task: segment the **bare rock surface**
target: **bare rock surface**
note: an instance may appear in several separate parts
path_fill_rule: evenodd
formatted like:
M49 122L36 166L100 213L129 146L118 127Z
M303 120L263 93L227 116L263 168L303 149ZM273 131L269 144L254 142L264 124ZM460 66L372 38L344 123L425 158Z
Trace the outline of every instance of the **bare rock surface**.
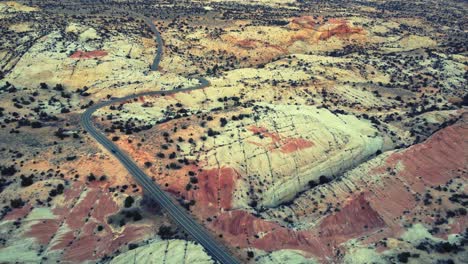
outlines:
M0 2L0 235L0 263L140 263L213 263L212 259L145 194L122 164L80 126L80 115L93 104L139 92L164 91L156 96L142 96L97 110L92 122L139 166L217 240L243 263L424 263L445 264L466 263L467 219L467 93L466 4L461 1L282 1L144 1L41 1ZM159 47L153 31L135 13L151 19L163 40L163 47ZM154 72L150 67L157 50L162 49L162 60ZM168 90L195 87L204 88L168 94Z
M151 242L147 245L142 246L128 251L119 255L112 259L111 264L124 264L132 262L139 263L144 263L148 262L157 264L170 263L193 263L210 264L215 262L208 256L200 245L195 245L194 243L180 240L166 240L162 241Z

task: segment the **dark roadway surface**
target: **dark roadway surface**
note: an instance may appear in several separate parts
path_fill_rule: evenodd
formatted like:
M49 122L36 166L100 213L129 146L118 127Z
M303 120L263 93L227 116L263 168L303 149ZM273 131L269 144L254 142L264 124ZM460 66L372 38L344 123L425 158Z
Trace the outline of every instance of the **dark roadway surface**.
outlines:
M152 95L171 94L183 91L187 91L201 89L209 85L208 81L203 78L199 78L200 84L189 88L166 91L155 91L129 95L124 97L98 103L91 106L82 114L80 122L84 128L97 142L103 146L123 164L128 171L140 185L148 196L160 204L161 207L165 209L172 219L199 243L203 246L206 251L217 261L221 263L239 263L228 251L225 247L215 240L207 230L193 219L190 214L167 194L156 184L136 165L134 161L130 158L122 151L110 140L95 127L92 125L92 116L95 111L103 107L133 99L142 96ZM157 52L151 68L153 71L157 70L162 54L163 41L160 34L153 23L149 18L130 12L136 17L141 18L150 26L151 30L155 33L158 46Z

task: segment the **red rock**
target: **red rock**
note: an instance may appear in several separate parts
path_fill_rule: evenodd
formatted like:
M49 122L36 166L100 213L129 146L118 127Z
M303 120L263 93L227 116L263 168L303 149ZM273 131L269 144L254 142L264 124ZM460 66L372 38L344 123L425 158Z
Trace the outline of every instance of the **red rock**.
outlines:
M389 159L387 163L391 166L396 164L396 162L402 162L404 166L404 170L397 175L403 177L408 181L422 180L426 185L435 186L445 183L456 175L458 171L466 169L466 165L468 160L467 144L468 140L468 127L458 124L443 129L432 136L425 142L411 147L407 150L403 152L393 154ZM468 174L463 174L466 179Z
M254 40L248 39L244 39L246 40L240 40L235 44L238 46L242 48L253 49L257 47L257 42Z
M323 32L321 34L319 38L320 40L324 40L328 39L333 36L345 36L351 34L359 33L363 32L363 28L354 28L350 27L347 23L340 23L339 25Z
M93 222L87 222L83 228L78 238L74 240L70 246L66 248L63 258L64 261L77 262L82 262L88 260L94 260L102 258L105 255L114 252L121 247L128 243L146 235L152 232L151 226L126 226L121 233L113 233L108 229L104 230L97 234L93 233L97 226L97 223Z
M466 229L468 225L468 217L466 216L463 216L453 219L453 222L449 225L450 229L447 235L452 234L459 234L463 233ZM445 237L444 239L446 239Z
M347 23L346 20L342 19L335 18L331 18L327 21L331 24L345 24Z
M203 169L202 160L198 166L190 165L161 176L156 180L169 185L168 189L177 196L195 200L196 204L192 208L192 212L202 220L210 217L214 220L208 223L208 227L222 236L231 246L245 248L252 247L267 251L286 249L300 250L325 262L335 259L338 249L343 253L342 244L351 239L358 239L364 243L374 243L386 237L399 237L404 230L405 217L413 217L408 212L416 211L421 202L415 200L414 193L423 191L428 187L440 184L459 175L467 177L460 172L464 170L466 162L465 150L467 130L463 125L455 125L438 132L425 142L392 154L384 160L384 165L370 170L368 174L353 178L353 192L347 192L351 188L338 181L325 188L333 188L337 192L323 192L327 196L320 200L322 204L339 202L344 205L339 212L331 212L323 216L317 213L317 223L310 230L295 230L286 228L275 222L261 219L246 211L233 209L231 203L236 180L242 176L235 169L227 167ZM268 139L252 143L273 151L293 152L306 147L312 147L314 143L300 138L288 138L262 127L252 126L247 129ZM199 190L186 191L185 186L189 181L188 170L197 172ZM465 222L453 223L453 231L460 230ZM174 127L172 123L160 124L162 130L168 130ZM151 158L141 154L136 159L142 162ZM397 175L390 175L387 171L388 166L396 171ZM304 212L303 216L307 219L312 212ZM424 221L433 221L433 219L424 219ZM296 216L301 217L299 211ZM335 193L341 196L334 197Z
M202 170L198 175L198 190L191 190L188 192L184 190L177 190L185 195L188 199L192 199L196 201L196 204L193 211L204 218L214 215L222 211L231 209L232 195L234 191L235 183L239 176L238 172L232 168L228 167L223 167L219 169L215 169Z
M390 224L394 222L394 218L403 214L404 211L409 210L414 207L416 203L412 194L398 178L386 178L382 184L376 184L369 188L373 189L367 193L367 198L373 208L382 216L386 223Z
M82 227L85 222L85 218L92 210L91 208L93 207L98 199L101 190L97 189L92 189L83 194L85 195L82 200L81 198L79 203L73 207L73 209L69 212L70 216L76 216L74 217L67 217L65 221L69 228L74 229L78 229Z
M275 50L276 50L281 53L284 54L288 53L288 50L285 48L278 45L275 45L268 43L265 45L267 48L271 48Z
M302 250L316 256L330 255L329 248L321 246L325 243L316 237L312 231L294 231L283 227L273 222L260 219L245 211L237 210L236 211L226 212L218 216L212 225L215 230L223 234L223 238L232 246L247 247L253 247L267 251L272 251L284 249L291 249ZM256 234L260 238L255 238Z
M25 204L24 206L20 208L16 208L9 212L3 219L3 221L13 220L12 221L19 219L17 218L23 218L27 215L28 215L32 208L30 204Z
M74 241L75 239L74 231L69 231L59 234L57 234L53 241L49 241L49 246L50 250L62 250L64 249ZM46 231L44 230L39 230L38 228L38 231L42 231L43 234Z
M255 49L260 47L269 48L270 48L280 53L280 54L284 54L289 53L287 49L278 45L274 45L266 41L251 39L243 39L241 40L234 40L236 46L246 49Z
M296 34L292 36L291 37L289 41L290 44L291 42L291 44L297 41L306 41L309 37L310 39L310 36L306 34L298 34L300 33Z
M56 219L51 219L39 220L31 225L30 231L24 233L26 236L36 238L37 242L46 246L47 251L63 250L63 256L62 260L68 262L77 262L94 261L99 259L106 255L110 255L123 246L129 243L146 237L152 233L152 226L148 225L140 225L129 223L120 230L113 230L107 222L107 216L117 213L120 208L107 190L108 189L98 185L89 185L87 190L83 190L83 186L79 183L75 183L68 189L64 193L66 203L53 209ZM104 229L99 232L96 231L98 225L102 225Z
M316 23L313 17L311 16L300 16L302 17L293 18L291 22L296 24L299 25L304 28L313 29Z
M385 226L384 221L376 211L372 209L368 202L365 199L365 195L361 194L351 201L339 212L329 216L324 219L317 228L310 230L296 231L285 228L273 222L257 218L247 212L239 210L223 213L213 222L212 227L218 232L222 233L224 238L233 246L248 247L253 247L267 251L271 251L285 249L292 249L301 250L308 253L312 256L323 258L332 256L335 249L339 247L339 244L353 238L359 237L372 232ZM256 234L260 238L255 238Z
M99 198L95 205L97 209L93 210L91 216L99 222L105 223L107 216L111 215L118 211L119 210L119 206L113 201L112 196L110 193L106 192Z
M318 258L324 263L335 257L337 250L342 250L341 245L348 240L363 238L362 243L374 243L386 237L399 237L405 230L402 225L404 217L413 218L411 214L404 213L414 211L422 203L415 200L414 191L424 190L428 187L443 184L457 176L468 177L463 172L466 165L466 145L459 142L468 142L466 138L468 134L466 126L458 124L439 131L425 142L413 146L406 150L394 153L387 158L384 166L370 170L377 175L366 177L366 182L353 182L359 186L365 186L359 195L353 194L338 198L326 197L323 202L330 198L347 201L340 211L326 216L313 229L297 231L283 227L276 223L258 218L247 212L239 210L221 213L212 223L210 227L218 233L222 233L224 238L230 245L244 248L252 247L268 251L287 249L295 249L304 251ZM466 227L466 217L454 218L449 227L449 233L461 233ZM277 134L268 132L264 127L250 127L251 131L272 138L272 141L285 141ZM393 176L386 176L386 167L394 168L400 163L402 169ZM376 182L369 182L369 177L376 177L381 179ZM429 218L422 221L433 222L435 218Z
M352 200L338 212L327 217L321 222L318 231L324 236L332 237L336 240L342 240L343 242L349 240L350 238L362 236L363 234L375 231L377 229L384 227L385 223L379 214L374 210L366 199L364 194L361 194ZM339 237L343 239L338 239Z
M82 236L78 239L74 241L70 246L66 248L64 256L62 257L62 261L79 262L83 262L87 260L97 259L94 255L94 251L97 245L97 237L90 235L86 236Z
M54 234L56 233L60 226L60 222L59 220L51 219L47 219L39 222L31 226L30 230L26 233L27 236L36 238L37 242L43 245L44 245L48 244L53 237Z
M300 138L289 138L285 140L284 139L284 144L281 146L280 151L283 153L290 153L303 149L308 148L313 146L313 143L307 140Z
M267 128L261 127L251 126L247 129L250 131L254 133L255 134L259 134L263 136L271 138L273 143L276 143L280 141L281 139L280 135L277 133L270 133Z
M103 50L98 50L86 52L78 50L70 56L70 58L77 59L88 59L104 57L104 56L108 55L107 51Z
M257 142L247 141L249 143L259 146L263 147L271 151L279 150L281 152L286 154L294 152L303 149L308 148L313 146L313 143L309 141L302 138L284 138L279 133L269 132L266 128L262 127L250 126L248 129L255 134L259 134L265 137L271 138L272 142L265 146Z

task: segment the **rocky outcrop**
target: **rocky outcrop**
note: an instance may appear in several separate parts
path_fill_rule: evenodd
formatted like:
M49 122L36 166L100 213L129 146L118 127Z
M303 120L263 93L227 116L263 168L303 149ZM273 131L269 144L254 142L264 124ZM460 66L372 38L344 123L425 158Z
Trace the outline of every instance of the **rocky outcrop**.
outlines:
M95 261L112 254L132 242L137 242L150 237L153 229L151 223L143 221L133 223L129 222L118 228L119 223L112 223L108 221L110 216L119 212L120 206L114 201L110 192L102 190L98 184L87 188L76 182L72 187L64 192L61 202L51 209L43 208L33 209L25 205L22 209L14 210L6 217L5 221L11 218L21 219L28 224L18 241L26 240L33 238L37 244L30 250L38 250L39 245L42 249L39 255L45 257L60 254L62 261L75 262ZM19 212L24 212L21 218L17 218ZM0 251L0 261L3 255ZM12 243L11 247L16 246Z
M158 264L181 263L191 263L210 264L215 262L207 255L202 246L194 243L181 240L166 240L151 242L149 244L130 250L115 257L109 262L112 264L143 263L148 262Z
M164 56L158 72L148 70L155 51L154 35L138 20L116 10L105 14L96 12L102 5L93 5L94 14L50 15L67 4L47 2L47 12L10 2L0 3L1 30L5 40L0 46L0 120L3 131L0 136L0 181L1 222L0 227L0 262L107 262L125 263L134 261L175 262L212 262L197 244L181 240L159 241L155 231L168 218L156 208L139 203L143 193L121 164L82 130L78 122L80 113L93 103L142 91L166 90L196 85L199 81L182 76L206 76L210 85L203 89L158 96L143 96L96 112L94 122L162 187L244 262L277 263L388 263L409 258L408 262L428 263L450 258L463 264L460 246L466 235L466 120L464 108L466 64L463 34L444 26L448 12L416 12L418 18L409 17L410 7L424 3L405 3L405 11L372 8L381 4L338 7L338 0L310 5L288 0L288 4L265 8L244 3L190 3L189 9L163 6L147 6L164 40ZM450 19L450 23L461 24L459 10ZM125 202L130 195L136 202L127 209ZM313 16L294 17L301 10ZM10 164L17 172L11 175Z
M368 162L347 173L338 181L308 191L295 200L292 205L284 208L271 210L267 215L290 215L295 223L306 223L299 227L304 230L314 230L319 233L318 239L331 239L335 242L329 247L340 248L340 244L350 239L362 238L364 244L372 244L389 237L399 237L407 224L417 220L428 226L433 226L438 218L430 215L433 210L443 211L458 210L459 204L447 201L436 205L432 203L433 198L446 196L443 186L451 186L461 184L466 178L466 155L463 144L456 143L466 141L467 128L464 121L439 131L425 142L411 147L405 150L386 154ZM458 234L461 230L456 227L459 221L467 218L461 214L448 222L442 234ZM432 195L424 197L429 191Z
M371 232L384 227L385 223L382 218L370 205L363 194L362 194L357 197L355 197L338 212L327 217L321 222L318 228L321 235L328 237L332 237L337 240L342 240L337 237L344 237L345 239L350 237L359 236L367 232Z
M182 194L185 198L206 201L208 208L213 205L225 209L246 207L249 203L256 203L258 207L269 207L276 206L291 199L298 193L307 188L312 181L317 184L327 178L330 179L365 160L382 148L383 140L369 122L360 120L350 115L336 115L325 109L307 106L295 109L285 105L258 105L264 110L252 113L241 121L229 120L224 128L217 130L219 134L215 137L208 137L204 144L195 146L186 140L178 143L180 157L187 155L198 156L199 166L204 169L198 174L200 184L194 194L189 194L184 190L189 179L185 175L190 167L168 172L172 177L161 177L160 181L168 183L168 188L171 192ZM160 162L147 154L158 152L154 143L140 148L134 156ZM188 134L182 130L171 137L184 139L204 136L202 130L198 136L192 132ZM156 135L146 132L147 142L157 142L161 140L160 131ZM155 128L161 130L176 125L176 122L170 122ZM215 194L221 191L222 195L233 194L233 202ZM123 140L118 143L130 151L129 144ZM234 116L240 113L232 112L227 115ZM190 120L194 126L199 120ZM216 116L215 121L223 116Z
M246 128L253 134L244 140L246 144L242 147L246 153L245 160L240 159L234 155L233 149L217 148L217 155L227 158L223 162L236 161L238 170L243 175L256 175L250 179L243 178L244 183L262 188L262 192L256 194L259 206L275 206L294 197L294 195L307 187L310 181L319 182L320 176L332 177L368 158L381 148L383 139L378 137L374 137L375 132L370 125L349 116L336 116L325 110L312 107L302 107L296 110L283 106L271 106L271 112L262 117L252 126ZM242 198L241 191L238 191L236 197L239 205ZM296 164L291 167L284 166L284 164Z
M325 40L330 38L334 36L344 37L351 34L358 34L363 32L363 28L355 28L351 26L345 22L340 22L340 23L328 25L323 28L320 29L321 33L320 32L319 39L321 40Z
M228 118L226 125L214 129L216 137L207 137L201 146L187 142L187 137L198 138L206 133L195 125L203 121L198 119L169 121L157 126L160 133L145 132L145 146L136 147L125 140L119 140L119 144L141 163L152 158L146 153L156 153L150 147L170 140L164 137L164 131L171 130L171 138L178 139L178 155L195 160L194 164L170 171L165 175L155 170L151 172L160 183L176 196L195 201L190 210L233 247L254 248L261 251L294 250L304 256L316 258L322 261L332 258L339 259L347 249L346 242L359 238L363 243L372 245L387 237L399 238L406 222L413 217L420 217L426 208L419 198L426 190L448 182L463 174L463 149L457 142L462 142L466 129L462 121L442 130L425 142L400 151L390 151L368 161L356 161L361 157L371 158L383 143L369 123L344 115L335 115L324 109L303 106L297 110L289 108L287 114L281 106L268 105L264 110L224 113L222 117L245 115L241 122ZM288 179L289 172L284 171L275 155L285 160L292 156L295 161L284 161L301 166L321 167L320 163L325 162L327 168L332 168L334 148L331 139L345 139L335 142L340 165L348 164L349 168L358 163L362 164L329 183L323 183L294 199L291 205L283 205L266 211L259 217L244 203L268 198L270 192L278 197L279 189L272 190L278 180L278 187L288 190L289 194L296 193L299 180L309 187L309 182L300 177ZM351 160L357 163L343 163L347 147L354 142L358 143L352 149ZM220 117L213 113L206 126L213 128L219 123ZM460 232L458 220L447 226L454 232ZM310 157L320 157L314 153L327 153L324 162L317 158L317 163ZM187 191L186 186L194 175L198 181ZM266 153L275 166L269 167L268 159L260 159ZM163 165L171 160L160 159L153 162ZM435 219L420 218L430 225ZM284 146L296 146L290 151L284 151ZM186 127L174 132L174 128L182 125ZM302 155L309 158L301 164ZM175 148L170 147L166 153L171 153ZM146 98L145 103L152 102L152 98ZM287 123L292 116L295 123ZM255 187L256 193L248 192ZM366 132L370 136L361 138ZM254 182L264 176L263 181ZM340 135L333 137L333 133Z

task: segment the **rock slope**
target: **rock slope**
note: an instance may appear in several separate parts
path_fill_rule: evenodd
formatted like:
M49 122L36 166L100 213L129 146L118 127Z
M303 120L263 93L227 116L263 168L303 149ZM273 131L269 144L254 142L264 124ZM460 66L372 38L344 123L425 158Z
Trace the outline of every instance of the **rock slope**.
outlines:
M181 263L192 263L209 264L214 263L213 261L206 253L200 245L195 245L194 243L180 240L167 240L161 241L152 242L147 245L133 249L119 255L112 259L111 264L124 264L132 262L135 263L139 263L148 262L158 264Z

